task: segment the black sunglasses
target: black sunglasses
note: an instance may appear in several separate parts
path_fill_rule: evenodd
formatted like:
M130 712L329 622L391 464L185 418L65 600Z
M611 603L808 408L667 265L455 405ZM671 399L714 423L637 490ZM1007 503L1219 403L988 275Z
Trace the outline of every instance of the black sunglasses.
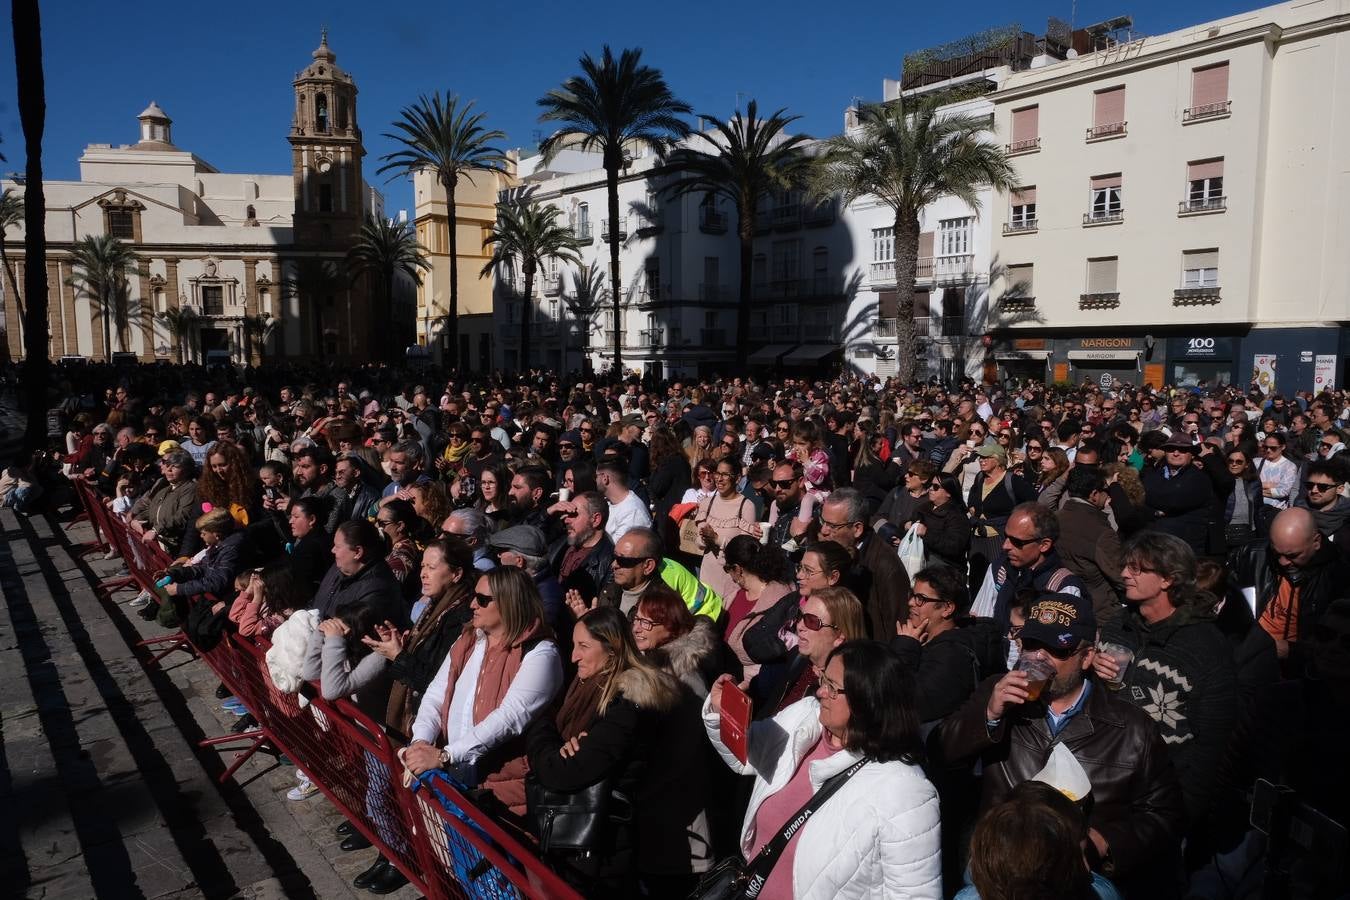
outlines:
M626 556L614 555L613 562L622 568L631 568L636 567L650 558L642 556Z
M1036 537L1025 539L1017 538L1011 535L1005 534L1005 539L1016 548L1020 549L1032 544L1037 543L1045 538L1040 537Z
M1304 489L1310 492L1315 491L1335 491L1339 486L1335 483L1326 483L1307 480L1302 482Z
M485 608L491 604L495 599L492 595L482 594L484 593L474 592L471 598L471 602L480 608Z
M1079 647L1064 648L1052 646L1029 638L1021 638L1023 656L1037 651L1042 651L1060 661L1065 661L1071 658L1079 652Z
M796 483L797 479L795 478L791 478L789 479L773 479L772 482L774 486L783 489L789 489Z

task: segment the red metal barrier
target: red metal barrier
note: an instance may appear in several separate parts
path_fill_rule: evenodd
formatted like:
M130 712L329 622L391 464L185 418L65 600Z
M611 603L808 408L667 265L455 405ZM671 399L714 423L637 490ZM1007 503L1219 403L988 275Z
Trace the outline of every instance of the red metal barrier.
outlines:
M149 640L175 644L152 661L179 647L198 654L259 722L259 731L203 739L202 747L242 745L220 779L227 780L257 751L284 752L363 835L408 878L413 887L433 900L473 898L533 898L537 900L580 900L580 895L537 857L533 851L450 786L414 791L402 784L402 766L384 729L346 700L324 701L313 684L305 687L306 705L298 695L280 692L273 683L264 658L269 645L231 634L210 650L195 648L183 632ZM161 548L144 546L123 521L103 507L101 499L85 482L76 486L91 520L103 526L105 538L124 556L130 581L144 588L152 588L154 575L172 562ZM214 598L204 597L197 602L214 602Z

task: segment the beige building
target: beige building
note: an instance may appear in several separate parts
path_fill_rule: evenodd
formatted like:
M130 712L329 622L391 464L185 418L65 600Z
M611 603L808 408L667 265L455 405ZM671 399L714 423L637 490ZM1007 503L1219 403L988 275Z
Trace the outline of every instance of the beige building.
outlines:
M1342 251L1350 224L1350 150L1350 0L1287 3L1149 38L1126 33L1098 42L1101 49L1011 74L994 96L996 130L1005 136L1021 185L1000 200L993 241L991 351L1006 373L1073 380L1187 383L1230 381L1247 384L1256 356L1278 357L1276 387L1285 391L1323 386L1333 361L1345 357L1341 324L1350 320L1350 256Z
M492 252L482 244L494 225L499 192L511 179L490 173L475 173L472 182L462 179L455 190L458 293L459 359L463 367L485 372L493 368L493 276L479 277ZM431 358L440 364L448 347L449 287L450 283L449 220L446 190L429 170L415 172L413 182L415 203L414 222L418 241L427 251L429 265L417 290L416 331L418 344L428 348Z
M102 360L129 353L140 361L255 362L264 354L367 358L379 349L372 336L374 316L365 284L348 285L345 278L321 296L296 295L289 287L307 258L339 263L354 240L364 213L382 214L383 198L362 179L363 146L356 116L356 86L351 76L340 69L325 37L293 84L297 106L287 135L294 166L288 174L223 174L195 153L174 145L169 116L154 102L139 115L139 140L131 145L90 144L79 159L80 179L45 182L50 351L53 356ZM127 244L137 257L135 272L127 272L126 316L112 315L105 330L100 302L71 286L71 247L86 235L112 235ZM16 297L4 296L10 354L17 359L23 356L23 336ZM21 292L24 278L23 230L6 233L6 249L16 264ZM2 186L23 192L22 184L4 182Z

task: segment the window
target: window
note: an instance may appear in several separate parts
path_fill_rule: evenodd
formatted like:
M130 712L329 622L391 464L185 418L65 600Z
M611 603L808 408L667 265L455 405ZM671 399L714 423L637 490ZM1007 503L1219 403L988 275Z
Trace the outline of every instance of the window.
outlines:
M1189 163L1187 169L1187 193L1183 211L1194 211L1222 208L1224 204L1223 183L1223 158Z
M893 262L895 257L894 250L893 228L880 228L872 230L873 248L873 262Z
M1183 252L1183 270L1182 287L1186 289L1207 288L1218 288L1218 250L1198 250Z
M776 282L785 282L799 277L799 268L800 246L799 241L774 241L771 248L772 260L771 279Z
M824 247L817 247L813 250L812 261L813 293L822 294L827 292L829 287L829 256L828 249Z
M960 218L940 220L938 232L939 242L939 256L948 256L967 255L971 253L971 233L973 220L972 216Z
M1093 98L1093 122L1087 133L1088 140L1125 134L1125 88L1121 86L1095 92Z
M344 96L338 99L338 112L337 125L339 129L346 130L348 126L349 115L348 102Z
M1183 112L1183 120L1188 121L1225 115L1230 111L1230 101L1228 95L1229 64L1224 62L1219 64L1193 69L1192 74L1191 106Z
M108 234L112 237L121 240L135 240L135 225L134 212L129 209L108 209L106 213Z
M1027 229L1035 227L1037 219L1036 194L1036 188L1033 186L1015 189L1011 196L1011 206L1009 223L1013 229Z
M705 311L704 316L704 329L713 330L718 327L718 313L715 311Z
M319 93L316 98L316 127L318 132L326 132L329 130L328 121L328 102L325 94Z
M204 285L200 287L204 315L224 315L223 287L219 285L211 286Z
M1119 173L1111 175L1095 176L1090 181L1090 220L1106 220L1117 219L1123 214L1122 193L1122 177Z
M322 183L319 187L319 212L332 212L333 208L332 186L328 183Z
M1087 277L1086 294L1111 294L1117 292L1118 257L1087 259Z
M1030 106L1012 111L1012 140L1007 146L1008 152L1017 152L1033 150L1039 148L1038 116L1039 110L1038 106Z
M591 224L589 216L589 205L586 203L581 203L577 208L575 223L575 233L578 238L585 239L591 237Z
M1035 297L1033 273L1033 264L1017 264L1008 266L1006 271L1007 287L1004 296L1004 300L1029 300Z
M767 257L763 254L758 254L753 257L752 264L752 274L754 286L762 286L766 284L768 279L768 264Z
M659 257L651 257L645 261L645 270L648 298L653 301L661 300L660 265Z

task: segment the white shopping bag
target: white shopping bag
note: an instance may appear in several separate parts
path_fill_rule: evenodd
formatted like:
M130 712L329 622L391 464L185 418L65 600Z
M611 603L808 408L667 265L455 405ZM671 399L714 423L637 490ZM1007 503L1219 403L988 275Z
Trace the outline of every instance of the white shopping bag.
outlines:
M898 554L911 580L924 568L925 560L925 551L923 539L915 532L916 525L911 525L901 542L898 549Z

